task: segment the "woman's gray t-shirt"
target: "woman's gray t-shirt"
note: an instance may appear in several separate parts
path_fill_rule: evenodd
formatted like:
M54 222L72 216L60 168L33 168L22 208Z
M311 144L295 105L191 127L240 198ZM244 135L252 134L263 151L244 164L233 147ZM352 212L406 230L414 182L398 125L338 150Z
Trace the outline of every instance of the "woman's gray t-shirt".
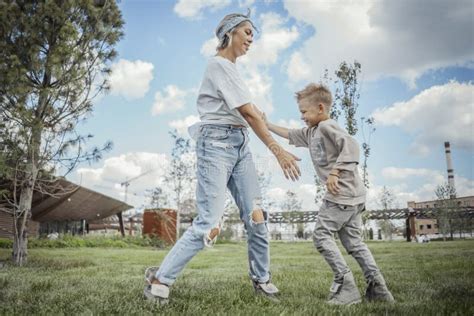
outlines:
M220 56L214 56L209 61L199 91L197 102L197 107L202 124L227 124L249 126L238 110L236 108L251 102L251 96L248 88L238 72L235 64L229 60Z

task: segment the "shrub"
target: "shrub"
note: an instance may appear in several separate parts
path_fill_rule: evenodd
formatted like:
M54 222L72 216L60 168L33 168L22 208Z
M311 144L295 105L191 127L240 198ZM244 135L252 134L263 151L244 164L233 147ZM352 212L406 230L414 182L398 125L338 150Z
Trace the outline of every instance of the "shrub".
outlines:
M52 240L45 238L30 238L28 242L28 248L79 248L84 247L127 248L150 247L160 248L164 248L166 245L163 240L153 236L127 236L123 237L119 236L102 236L98 235L78 236L74 236L68 234L64 235L60 235L59 239ZM13 248L13 240L2 238L0 238L0 248Z
M30 248L69 248L92 247L119 248L155 247L163 248L165 243L161 240L153 237L129 236L124 237L118 236L74 236L66 234L68 235L61 235L57 240L52 240L45 238L34 238L30 239L28 244ZM6 240L2 244L0 241L0 248L12 248L12 241Z
M2 238L0 238L0 248L13 248L13 240Z

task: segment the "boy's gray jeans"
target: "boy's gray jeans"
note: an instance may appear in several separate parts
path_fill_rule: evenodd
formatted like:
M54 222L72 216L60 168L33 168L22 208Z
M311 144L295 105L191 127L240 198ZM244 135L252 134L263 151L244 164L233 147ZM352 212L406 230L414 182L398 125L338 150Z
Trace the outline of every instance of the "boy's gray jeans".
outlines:
M314 243L317 249L325 259L334 273L334 280L338 281L342 280L344 275L350 271L334 239L334 234L337 233L340 239L342 244L349 254L355 258L362 269L366 279L370 280L374 275L378 274L379 270L371 253L366 244L362 241L361 232L362 222L361 215L365 208L364 203L353 206L339 204L325 200L320 210L313 236Z

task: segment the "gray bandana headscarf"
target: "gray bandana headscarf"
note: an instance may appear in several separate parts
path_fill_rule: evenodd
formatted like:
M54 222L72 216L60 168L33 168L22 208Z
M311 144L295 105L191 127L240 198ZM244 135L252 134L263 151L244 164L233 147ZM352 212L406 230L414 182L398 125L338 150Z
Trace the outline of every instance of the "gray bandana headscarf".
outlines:
M235 14L230 14L224 17L216 29L215 33L219 41L219 47L221 47L226 37L226 34L235 28L236 26L247 20L258 33L258 30L253 23L250 18L250 13L252 12L248 9L247 15L240 14L234 13Z

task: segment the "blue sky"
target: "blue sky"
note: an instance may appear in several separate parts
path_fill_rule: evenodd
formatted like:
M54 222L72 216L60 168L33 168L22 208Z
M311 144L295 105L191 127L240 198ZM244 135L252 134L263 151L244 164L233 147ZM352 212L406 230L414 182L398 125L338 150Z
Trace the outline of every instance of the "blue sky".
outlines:
M80 127L80 131L95 134L93 144L99 145L110 139L115 146L100 162L79 167L69 178L85 186L120 199L124 198L120 182L152 169L151 173L131 183L128 202L138 207L144 204L144 191L155 186L165 186L162 177L169 161L172 144L168 131L174 128L186 136L186 126L197 120L195 101L207 60L215 51L214 29L224 15L234 12L245 13L248 7L252 9L252 17L260 30L247 56L238 59L237 64L251 91L255 104L267 113L271 121L293 127L302 126L293 93L312 81L320 81L325 68L332 73L340 62L358 60L362 65L359 116L375 116L377 125L371 139L372 152L369 162L371 187L368 193L368 207L376 208L379 191L385 185L395 193L398 206L403 207L408 200L434 199L434 189L447 178L443 141L451 141L456 184L459 195L474 195L474 115L474 62L473 28L474 10L470 1L409 1L370 0L298 1L222 1L206 0L178 1L124 0L119 3L125 22L125 36L117 47L119 55L112 65L111 92L97 99L94 114ZM271 185L267 194L276 201L281 201L286 190L293 189L302 200L304 210L314 210L314 174L308 154L304 149L290 149L302 158L301 165L305 175L295 184L284 179L274 160L254 134L250 144L258 165L271 175Z

